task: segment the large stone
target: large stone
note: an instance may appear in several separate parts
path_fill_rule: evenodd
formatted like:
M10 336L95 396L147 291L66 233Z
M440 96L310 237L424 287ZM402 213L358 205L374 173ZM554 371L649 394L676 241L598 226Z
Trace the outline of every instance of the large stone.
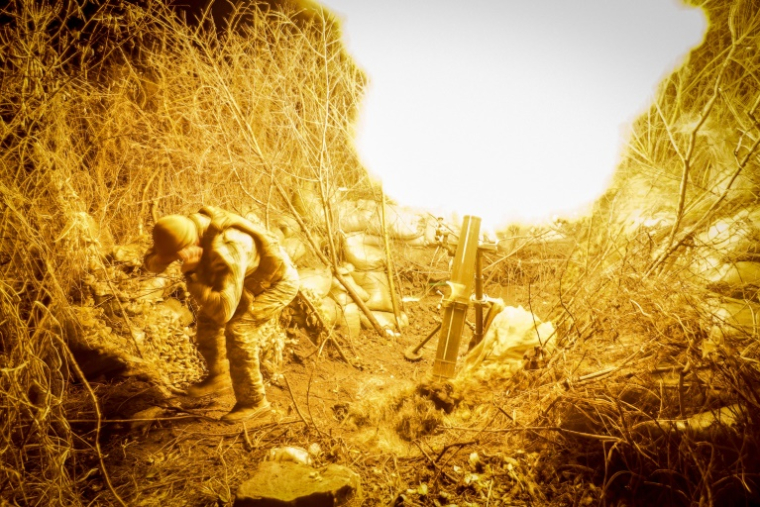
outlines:
M306 465L289 461L266 461L261 464L253 477L241 485L237 492L234 507L353 507L361 505L362 495L359 475L346 467L331 464L319 469Z

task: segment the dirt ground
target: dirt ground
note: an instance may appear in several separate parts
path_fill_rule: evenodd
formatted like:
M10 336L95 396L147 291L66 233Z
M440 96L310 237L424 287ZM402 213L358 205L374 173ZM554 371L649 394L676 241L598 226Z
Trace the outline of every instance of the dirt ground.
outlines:
M231 505L236 489L276 447L295 446L310 450L315 466L331 463L346 465L361 475L365 505L495 505L507 500L513 505L527 505L545 496L537 491L533 476L538 455L531 451L531 437L499 432L495 427L514 424L514 417L501 408L494 410L495 401L509 397L502 386L483 386L456 400L457 408L448 414L420 392L419 385L428 385L438 337L434 337L421 351L422 360L414 363L403 358L405 349L416 345L435 328L443 295L435 291L447 274L447 258L437 254L424 274L418 269L400 269L405 310L411 323L399 337L382 337L372 330L363 329L360 337L350 340L339 334L334 338L352 364L348 364L330 342L317 346L303 332L294 335L285 349L281 375L267 379L267 393L275 414L243 424L226 424L218 421L235 403L231 391L199 400L181 396L168 400L148 384L132 379L92 385L102 402L101 447L111 482L128 505ZM69 411L72 425L85 436L80 446L91 446L96 434L92 412L80 413L86 394L82 388L79 396L73 396ZM515 284L503 285L503 272L486 286L486 295L505 297L507 304L528 306L526 287ZM95 462L78 464L93 469L87 484L93 506L111 493ZM460 353L465 353L473 332L464 330ZM533 293L530 305L542 308L541 296Z

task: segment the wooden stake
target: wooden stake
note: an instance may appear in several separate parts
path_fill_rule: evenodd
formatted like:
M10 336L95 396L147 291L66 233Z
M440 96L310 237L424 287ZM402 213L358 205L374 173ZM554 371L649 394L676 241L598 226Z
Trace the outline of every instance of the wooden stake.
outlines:
M393 311L397 329L400 333L401 327L400 314L396 291L395 290L393 265L391 256L388 230L386 218L386 201L384 191L382 185L380 186L381 204L381 222L383 231L386 260L386 272L389 284L389 288L391 297Z

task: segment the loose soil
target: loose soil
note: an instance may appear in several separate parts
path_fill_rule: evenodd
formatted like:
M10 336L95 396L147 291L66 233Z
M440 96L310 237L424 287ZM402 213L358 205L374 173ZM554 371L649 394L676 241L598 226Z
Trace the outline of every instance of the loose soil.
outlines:
M231 391L199 400L181 396L167 400L156 388L133 378L115 382L92 384L102 403L101 445L111 482L128 505L230 505L238 486L252 475L257 465L276 447L297 446L311 451L315 466L333 462L350 467L361 474L366 505L479 505L505 497L519 505L537 498L530 477L537 455L530 452L530 440L518 441L504 434L483 432L486 415L503 426L513 416L493 410L493 400L506 395L498 385L471 390L452 413L447 414L420 392L419 386L428 384L438 337L434 337L421 351L422 359L417 363L404 359L404 350L421 342L434 328L440 313L441 294L436 291L445 275L448 260L438 254L429 275L403 278L401 293L419 300L403 302L411 324L397 337L381 337L372 330L363 329L361 335L351 340L338 333L333 337L353 364L345 362L330 341L297 332L286 348L280 374L267 380L267 393L275 414L245 423L228 425L218 420L236 403ZM70 421L85 437L81 445L91 446L95 435L94 412L79 412L90 405L84 389L70 399ZM527 301L527 286L492 283L485 288L488 295L506 296L508 304L539 305L543 302L535 294ZM95 462L79 464L93 469L89 484L89 498L94 504L111 494ZM466 328L460 352L465 354L472 332ZM312 340L323 340L318 346Z

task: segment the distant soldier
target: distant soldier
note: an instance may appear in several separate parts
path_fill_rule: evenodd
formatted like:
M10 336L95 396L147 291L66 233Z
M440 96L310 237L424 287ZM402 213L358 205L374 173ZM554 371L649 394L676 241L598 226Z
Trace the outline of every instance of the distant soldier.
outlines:
M146 255L143 263L149 271L161 273L173 262L180 259L188 290L201 307L197 320L197 339L199 351L208 364L208 378L187 390L190 396L201 397L229 388L230 380L237 401L232 411L222 417L223 421L232 423L247 420L269 411L259 361L262 327L268 321L279 316L280 310L292 301L299 288L298 274L289 257L266 229L238 215L208 205L190 216L168 215L158 220L153 229L153 245Z

